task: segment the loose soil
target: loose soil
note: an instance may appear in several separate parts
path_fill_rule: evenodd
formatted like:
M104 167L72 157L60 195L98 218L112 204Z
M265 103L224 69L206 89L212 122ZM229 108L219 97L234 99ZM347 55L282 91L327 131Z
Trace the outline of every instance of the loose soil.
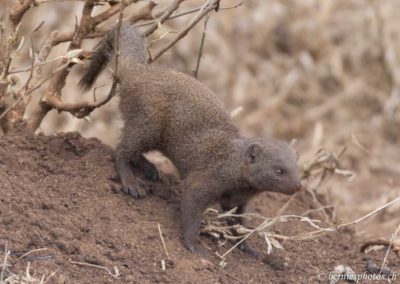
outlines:
M338 265L348 266L361 275L366 271L366 256L380 265L385 255L385 250L373 251L367 254L360 252L361 241L354 238L351 231L331 233L313 240L303 241L287 241L283 243L284 252L275 249L273 254L263 260L254 259L238 250L234 251L226 257L224 268L220 264L221 260L214 251L224 252L230 247L229 243L219 248L209 240L202 237L202 241L211 249L208 255L195 255L186 250L182 244L179 220L179 198L162 184L148 183L154 191L142 200L134 200L120 190L117 174L114 167L113 150L96 139L84 139L77 133L60 134L55 136L32 135L21 130L17 130L0 138L0 255L3 259L6 248L11 252L8 271L23 275L29 262L31 275L39 279L43 274L47 277L53 274L47 283L328 283L328 280L319 282L316 277L319 272L328 274ZM261 194L251 204L249 211L272 217L289 198L278 194ZM313 207L309 193L301 193L289 206L287 213L302 214ZM274 228L282 234L293 235L303 232L304 227L297 224L285 224ZM399 259L390 251L387 265L395 270L400 266ZM253 246L265 252L267 247L262 238L253 237L251 241ZM158 224L160 224L170 260L168 260L159 235ZM114 274L114 267L118 268L119 276L115 277L99 266L109 269ZM164 260L167 268L163 271L160 263Z

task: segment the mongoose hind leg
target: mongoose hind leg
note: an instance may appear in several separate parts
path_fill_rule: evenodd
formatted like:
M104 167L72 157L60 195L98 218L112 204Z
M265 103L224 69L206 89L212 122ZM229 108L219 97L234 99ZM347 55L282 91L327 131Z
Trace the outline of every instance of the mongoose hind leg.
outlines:
M243 213L245 208L246 202L240 203L238 204L230 195L224 196L224 194L220 200L220 205L222 210L224 211L228 211L236 207L237 208L235 214L239 215ZM252 249L247 240L243 240L238 246L240 250L248 254L253 257L257 258L261 258L262 254L256 250ZM228 221L228 225L232 226L238 224L243 225L244 221L242 217L234 217L229 220ZM239 234L234 230L233 229L232 233L237 236Z

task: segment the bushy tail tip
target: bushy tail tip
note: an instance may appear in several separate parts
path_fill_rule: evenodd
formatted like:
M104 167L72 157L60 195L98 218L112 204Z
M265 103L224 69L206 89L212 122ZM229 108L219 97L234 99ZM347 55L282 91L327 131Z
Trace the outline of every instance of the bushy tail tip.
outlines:
M78 84L83 90L87 90L91 88L99 75L107 65L111 58L114 54L114 31L111 31L102 41L92 57L89 65L81 79Z

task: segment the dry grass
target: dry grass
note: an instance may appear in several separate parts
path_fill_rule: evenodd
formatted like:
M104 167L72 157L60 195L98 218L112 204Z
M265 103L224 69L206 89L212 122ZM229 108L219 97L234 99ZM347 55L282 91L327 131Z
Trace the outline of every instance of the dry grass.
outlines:
M208 208L205 213L204 222L201 233L209 235L220 242L220 245L225 245L227 240L232 240L236 243L219 257L223 259L242 242L249 238L255 234L262 238L266 241L267 249L267 253L270 254L273 248L285 250L281 242L289 240L294 241L300 241L314 239L320 237L324 234L339 231L358 224L379 213L392 205L400 203L400 196L395 199L352 221L339 223L336 223L329 211L325 211L333 206L330 204L325 204L320 202L317 197L317 193L319 189L328 178L333 175L342 175L352 179L355 173L340 168L339 158L344 153L345 148L337 155L329 153L322 149L318 151L313 159L302 167L302 182L307 194L311 195L315 209L304 212L300 215L283 215L284 211L289 207L291 202L295 199L297 194L288 200L277 213L275 217L267 217L254 213L235 214L236 208L234 208L228 212L220 213L216 209ZM308 225L309 228L290 236L275 232L275 225L280 224L293 227L293 223L302 223ZM239 224L229 225L228 219L239 217L247 221L256 221L259 225L255 228L250 228L243 224ZM393 234L388 246L386 255L382 265L384 267L388 253L399 230L400 224ZM314 213L319 212L320 219L312 219L306 216L312 212Z
M12 268L15 263L22 258L30 254L45 249L39 249L28 252L20 257L12 261L10 258L10 253L6 243L5 248L4 255L0 263L0 284L42 284L49 283L49 280L57 273L54 272L47 276L43 273L39 278L31 274L30 263L28 261L24 274L16 274L12 272Z

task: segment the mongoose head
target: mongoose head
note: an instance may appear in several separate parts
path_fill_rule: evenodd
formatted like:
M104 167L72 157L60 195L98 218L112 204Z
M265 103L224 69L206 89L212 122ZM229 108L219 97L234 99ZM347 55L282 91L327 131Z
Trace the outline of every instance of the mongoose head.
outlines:
M261 191L270 191L277 192L289 195L293 194L301 190L301 184L299 170L293 150L288 144L282 141L270 138L258 138L247 145L242 157L242 163L241 168L244 179L255 189Z

